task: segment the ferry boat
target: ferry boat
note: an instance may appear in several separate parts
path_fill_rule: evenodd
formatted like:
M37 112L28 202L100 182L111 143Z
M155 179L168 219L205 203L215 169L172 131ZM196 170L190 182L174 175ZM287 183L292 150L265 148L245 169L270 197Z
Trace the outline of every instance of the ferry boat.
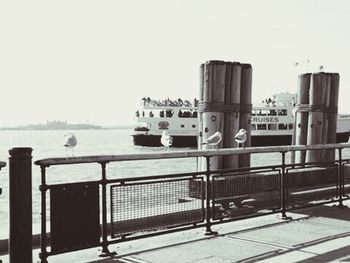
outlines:
M158 101L143 97L140 109L136 111L136 126L132 133L134 144L142 146L161 146L160 138L163 131L167 129L169 133L173 138L173 147L197 147L198 123L198 113L197 109L198 103L196 99L192 102L185 100L170 100ZM292 140L294 120L293 114L296 103L296 94L284 93L280 93L266 99L261 103L253 106L251 117L251 142L252 146L265 146L290 145ZM350 114L338 114L337 127L337 142L347 142L350 134Z

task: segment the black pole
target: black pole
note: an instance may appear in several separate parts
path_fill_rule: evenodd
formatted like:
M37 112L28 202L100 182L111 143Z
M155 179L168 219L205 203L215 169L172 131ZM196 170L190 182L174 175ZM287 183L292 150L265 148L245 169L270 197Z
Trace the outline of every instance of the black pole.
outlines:
M102 185L102 250L100 256L101 257L106 257L111 256L116 254L116 252L110 252L108 248L107 229L107 201L106 188L107 184L106 171L106 164L104 161L103 163L99 163L101 164L102 172L101 187Z
M9 224L10 228L9 239L9 255L10 263L32 263L32 192L32 148L13 148L8 151L10 155L9 160L9 214L10 220Z
M281 152L282 156L282 162L281 169L282 167L281 182L281 193L280 198L281 196L281 204L282 212L281 210L283 220L288 220L292 218L286 215L286 182L285 171L286 167L285 162L285 156L286 152Z
M45 166L41 166L41 185L39 189L41 192L41 234L40 238L41 250L39 257L41 259L41 263L47 263L47 240L46 219L46 194L47 190L46 177L46 168Z
M212 212L212 208L210 203L212 199L212 192L210 180L210 173L211 175L210 166L210 158L208 155L206 158L206 169L207 167L206 174L206 230L205 235L215 235L218 233L216 232L211 230L211 222Z
M338 168L337 179L338 183L337 185L338 191L339 203L338 207L342 208L345 207L343 203L344 186L344 182L343 177L344 176L343 172L342 155L342 148L338 148Z

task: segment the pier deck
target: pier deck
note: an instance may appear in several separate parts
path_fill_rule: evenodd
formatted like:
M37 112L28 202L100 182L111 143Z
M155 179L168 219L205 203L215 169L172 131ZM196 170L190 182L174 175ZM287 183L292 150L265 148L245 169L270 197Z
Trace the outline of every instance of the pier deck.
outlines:
M350 260L350 208L340 208L327 205L317 207L302 209L287 214L292 217L291 221L282 221L279 215L275 214L232 222L213 226L213 230L218 231L218 236L204 236L204 229L195 229L112 245L109 249L119 252L115 258L98 258L99 251L95 248L50 257L48 262L81 262L98 263L121 262L137 263L148 262L156 263L199 262L252 262L256 261L263 262L338 262ZM34 250L34 262L37 262L38 250ZM2 256L3 263L9 262L7 256ZM350 207L350 199L343 203Z

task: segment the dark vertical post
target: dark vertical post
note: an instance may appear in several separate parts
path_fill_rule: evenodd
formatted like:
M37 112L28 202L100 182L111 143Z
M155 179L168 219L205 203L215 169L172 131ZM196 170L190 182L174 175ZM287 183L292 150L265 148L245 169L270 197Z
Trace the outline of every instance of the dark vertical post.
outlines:
M210 168L210 158L208 155L206 158L206 168L207 166L206 173L206 231L205 235L215 235L218 233L211 230L211 224L212 208L210 203L212 199L212 189L210 181L210 173L211 175Z
M41 251L39 255L40 259L41 259L41 263L47 263L47 241L46 220L46 193L47 189L46 180L46 168L45 166L41 166L41 185L39 189L40 189L41 193L41 235L40 239L41 247Z
M100 257L105 257L110 256L116 254L114 251L114 253L109 251L108 247L107 232L107 209L106 190L107 181L106 174L106 164L104 161L103 163L99 163L101 164L102 172L101 187L102 185L102 249Z
M343 201L343 193L344 187L343 189L344 184L343 177L342 160L342 148L338 148L338 163L337 180L337 189L338 189L337 193L339 197L339 203L338 207L342 208L343 206L344 208Z
M322 133L324 129L324 116L325 108L324 103L325 99L326 91L329 87L330 82L327 80L331 77L323 72L312 74L311 78L309 95L310 95L309 101L311 111L309 112L308 119L307 144L309 145L322 144ZM308 150L306 154L306 162L321 162L322 152L321 150Z
M244 147L251 147L251 114L252 106L251 102L252 98L252 68L251 64L242 64L241 73L241 80L240 103L240 109L239 126L247 131L247 139L245 143L244 142ZM239 154L239 167L250 167L250 154Z
M336 130L337 124L338 106L339 84L340 79L340 75L337 73L331 73L331 78L330 91L328 117L329 115L328 124L328 138L327 143L331 144L336 143ZM328 149L330 150L325 150L326 154L326 161L334 161L335 159L335 149Z
M32 175L31 171L32 165L32 148L13 148L9 150L10 157L9 160L9 213L10 220L9 247L9 255L10 263L16 263L20 262L23 263L32 263Z
M307 145L307 138L308 126L309 96L311 76L310 72L305 74L298 75L298 88L297 105L295 114L294 118L295 118L293 131L294 139L294 145ZM292 159L292 163L305 163L306 151L293 151L291 154Z
M285 201L286 193L286 186L285 169L286 169L285 164L285 156L286 152L281 152L282 156L282 164L281 166L282 170L281 179L281 192L280 197L281 195L281 204L282 212L281 210L283 220L287 220L292 219L286 215L286 199Z

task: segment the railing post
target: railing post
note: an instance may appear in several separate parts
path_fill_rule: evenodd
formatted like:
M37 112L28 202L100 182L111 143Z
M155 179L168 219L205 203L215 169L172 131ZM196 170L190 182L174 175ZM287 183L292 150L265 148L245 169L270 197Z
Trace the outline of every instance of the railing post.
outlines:
M41 232L40 241L41 251L39 254L39 258L41 259L41 263L47 263L47 256L48 258L47 251L47 241L46 220L46 194L47 190L46 177L46 167L44 166L40 166L41 170L41 184L39 188L39 189L41 193Z
M106 189L107 185L106 170L106 162L101 162L102 174L101 184L102 188L102 250L100 256L101 257L106 257L111 256L116 254L116 252L110 252L108 248L107 229L107 210Z
M287 182L285 175L286 166L285 163L285 156L286 152L284 150L282 153L281 151L282 157L282 162L281 166L282 170L281 179L281 186L280 184L281 190L280 198L281 196L281 204L282 212L281 210L283 220L290 220L291 218L286 215L286 180Z
M343 204L344 186L344 177L342 163L342 148L338 148L338 162L337 181L337 189L338 189L337 193L339 197L339 203L338 207L341 208L347 207Z
M211 226L212 210L211 202L212 198L212 187L210 177L211 173L210 168L210 158L208 155L206 158L206 196L206 230L205 235L215 235L218 233L216 232L211 230Z
M9 223L10 230L9 237L9 255L10 263L32 263L32 162L32 148L13 148L9 150L10 157L9 160Z

